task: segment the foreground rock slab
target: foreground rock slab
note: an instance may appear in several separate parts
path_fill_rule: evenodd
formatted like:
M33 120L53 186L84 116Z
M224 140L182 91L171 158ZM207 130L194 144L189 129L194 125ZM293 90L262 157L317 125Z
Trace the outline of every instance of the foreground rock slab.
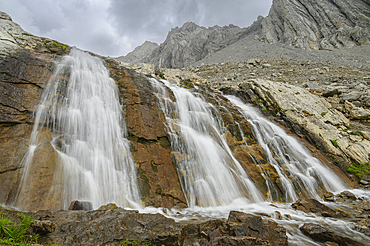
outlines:
M305 223L300 229L304 234L310 237L316 241L322 242L327 244L332 243L336 243L336 245L350 246L354 245L359 246L365 246L365 244L361 242L355 240L349 237L342 235L327 228L325 228L320 225L313 223Z

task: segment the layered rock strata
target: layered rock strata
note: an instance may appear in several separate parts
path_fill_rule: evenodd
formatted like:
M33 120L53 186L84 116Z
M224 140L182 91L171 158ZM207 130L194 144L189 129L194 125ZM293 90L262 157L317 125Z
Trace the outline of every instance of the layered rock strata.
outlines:
M298 48L311 49L329 49L344 47L350 47L356 45L368 44L370 41L370 2L366 0L338 0L330 1L312 0L308 1L292 0L274 0L268 16L262 22L262 29L261 40L271 43L281 42Z
M202 27L190 22L186 23L180 28L177 27L172 29L169 33L165 41L149 55L140 61L141 62L154 64L156 68L180 68L185 67L210 55L241 39L247 35L255 32L261 26L262 16L251 26L247 28L242 28L232 25L222 27L216 26L208 28Z

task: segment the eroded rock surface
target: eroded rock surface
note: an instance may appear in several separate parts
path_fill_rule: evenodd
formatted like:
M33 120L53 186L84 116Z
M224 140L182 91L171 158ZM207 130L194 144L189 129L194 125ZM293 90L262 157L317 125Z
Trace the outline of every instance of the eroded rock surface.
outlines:
M275 0L270 10L269 14L262 22L262 32L261 39L270 43L281 42L299 48L322 49L330 49L365 44L369 44L370 16L370 3L366 0L338 0L332 1L312 0L308 1L290 0Z
M332 108L332 105L324 99L310 93L305 89L284 83L267 81L268 80L255 79L241 86L244 89L250 89L263 100L263 103L276 114L281 114L285 120L299 132L307 137L309 141L325 153L336 157L331 160L344 171L348 169L353 160L360 163L364 163L369 161L370 145L370 141L361 136L355 138L346 132L347 126L350 125L350 120L337 110Z

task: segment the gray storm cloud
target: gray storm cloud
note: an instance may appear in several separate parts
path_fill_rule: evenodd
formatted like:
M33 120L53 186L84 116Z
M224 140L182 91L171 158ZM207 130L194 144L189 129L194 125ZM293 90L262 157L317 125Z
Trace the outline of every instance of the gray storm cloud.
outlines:
M0 10L8 13L16 23L20 24L23 29L35 35L47 37L102 55L115 57L126 54L147 40L159 43L164 41L168 32L175 27L190 21L202 26L227 25L232 24L242 27L248 26L260 15L266 16L273 0L232 0L228 1L220 0L159 0L155 1L149 0L42 0L0 0Z

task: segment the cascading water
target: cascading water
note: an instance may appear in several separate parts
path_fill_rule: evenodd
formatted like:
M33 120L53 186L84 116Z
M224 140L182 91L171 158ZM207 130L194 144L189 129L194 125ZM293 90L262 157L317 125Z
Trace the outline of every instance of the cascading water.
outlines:
M176 161L181 183L188 202L189 207L199 206L204 207L212 207L226 205L232 203L235 199L242 198L246 198L253 202L260 202L263 200L259 192L240 164L234 157L226 142L222 136L223 122L216 109L201 98L195 96L189 91L174 85L164 80L162 81L174 94L176 101L172 102L167 92L167 88L161 83L154 79L151 79L152 84L156 91L166 118L168 130L171 137L172 152Z
M319 160L310 155L306 149L294 138L290 136L282 129L265 118L260 115L255 108L245 104L237 97L228 95L227 98L236 106L240 108L240 111L252 126L254 135L265 152L267 159L279 175L285 195L285 200L291 202L296 201L298 197L297 192L305 194L309 197L320 199L318 191L329 191L334 192L344 190L346 186L330 169L321 164ZM274 185L270 183L268 179L265 179L270 190L270 201L279 200L275 192L272 188Z
M140 195L137 185L135 165L130 153L128 141L125 137L126 131L124 122L122 118L122 110L118 100L117 88L113 79L109 78L109 72L100 59L77 49L72 49L71 53L61 59L43 94L42 101L37 110L34 126L30 141L30 148L21 165L25 168L16 201L14 205L21 208L25 205L26 189L25 184L33 178L29 174L33 154L39 145L40 132L47 127L52 131L53 139L51 143L57 154L58 160L56 170L53 176L53 184L49 192L49 197L59 196L60 209L67 208L71 200L84 200L91 201L94 208L112 201L120 206L136 208L140 207ZM61 195L55 192L62 188Z

